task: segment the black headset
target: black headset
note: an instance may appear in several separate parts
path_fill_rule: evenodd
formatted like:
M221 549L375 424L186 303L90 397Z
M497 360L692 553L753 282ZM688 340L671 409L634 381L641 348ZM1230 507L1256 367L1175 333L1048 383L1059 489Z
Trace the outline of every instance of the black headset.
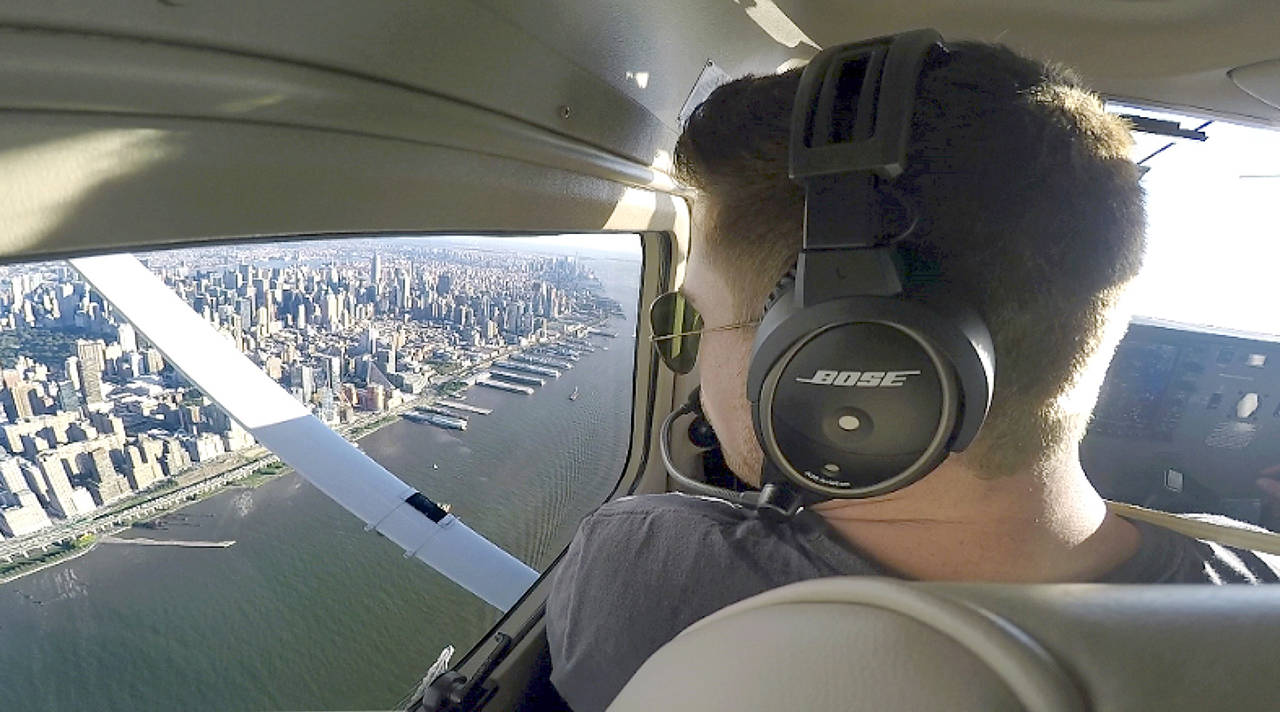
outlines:
M795 267L769 295L753 347L746 386L755 430L765 455L760 492L736 492L701 483L680 472L670 458L670 426L681 414L700 414L697 392L664 422L659 444L667 470L685 489L759 509L763 513L791 516L802 506L829 499L871 497L901 489L934 470L950 452L962 451L973 441L987 414L994 381L994 356L990 335L979 315L949 293L936 265L900 244L916 227L920 217L893 181L904 172L919 77L927 63L945 61L947 50L936 30L919 30L828 48L814 57L801 76L791 118L789 151L790 177L805 187L804 242Z
M971 444L987 414L994 380L994 356L989 332L976 313L951 296L928 260L913 259L896 244L914 230L920 217L892 182L904 172L918 80L925 63L945 61L946 49L937 31L919 30L830 48L819 53L802 73L792 113L789 144L790 177L805 187L804 238L797 264L770 295L753 347L747 385L756 433L767 458L761 480L780 494L761 503L792 514L800 505L828 499L877 496L905 487L936 468L948 454Z

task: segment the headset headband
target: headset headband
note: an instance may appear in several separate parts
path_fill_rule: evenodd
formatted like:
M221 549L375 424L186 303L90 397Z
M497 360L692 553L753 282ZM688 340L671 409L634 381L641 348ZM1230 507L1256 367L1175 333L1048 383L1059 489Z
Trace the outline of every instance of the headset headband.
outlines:
M964 449L977 433L990 400L994 366L989 334L977 314L931 285L918 284L892 244L912 232L914 220L896 226L889 200L910 213L912 208L891 183L904 173L920 72L931 59L947 52L937 31L921 30L825 49L803 70L790 125L789 173L805 190L804 236L794 275L785 277L770 297L754 343L747 385L756 432L767 459L761 481L781 493L776 501L762 492L759 507L790 513L798 506L821 499L876 496L904 487L936 468L948 453Z
M883 184L904 173L919 74L930 55L945 52L941 37L935 30L923 29L824 50L807 65L801 77L792 114L789 147L789 176L805 188L806 196L802 256L824 251L821 261L800 260L796 288L803 307L849 294L890 296L901 292L901 285L877 258L868 265L867 254L849 249L875 246L886 242Z

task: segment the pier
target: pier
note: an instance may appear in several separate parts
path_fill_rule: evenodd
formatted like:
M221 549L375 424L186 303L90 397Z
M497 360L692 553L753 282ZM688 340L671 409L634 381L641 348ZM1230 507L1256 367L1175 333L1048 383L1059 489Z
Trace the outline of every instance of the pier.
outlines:
M431 406L420 406L413 412L405 413L403 417L411 422L425 423L448 429L466 431L468 423L467 419L447 413L444 409Z
M563 374L560 370L543 365L539 365L527 362L511 361L505 361L494 364L495 366L512 371L518 371L556 378L558 378Z
M512 382L532 386L544 386L546 382L545 379L529 375L505 371L501 371L496 369L491 369L490 374L495 377Z
M449 408L481 415L488 415L492 413L492 409L472 405L448 400L436 400L436 404Z
M581 359L578 351L561 346L555 345L548 345L534 350L537 354L566 360L570 362L576 362Z
M146 538L123 538L112 536L105 536L100 539L100 543L107 544L124 544L144 546L165 546L191 548L228 548L236 543L235 540L212 541L190 540L161 540Z
M415 406L414 410L420 413L429 414L436 414L464 421L466 421L466 417L461 416L457 413L439 405L425 405L421 406Z
M480 385L496 389L514 393L519 393L527 395L531 395L535 392L532 387L499 381L484 379L476 382Z
M547 367L552 367L558 369L567 370L573 366L569 361L544 356L540 356L524 353L518 353L511 356L511 360Z

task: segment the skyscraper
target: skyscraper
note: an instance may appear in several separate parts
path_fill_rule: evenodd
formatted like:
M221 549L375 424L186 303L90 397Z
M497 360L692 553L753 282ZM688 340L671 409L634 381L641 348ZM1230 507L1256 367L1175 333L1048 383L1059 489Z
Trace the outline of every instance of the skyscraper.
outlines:
M15 419L32 417L37 412L32 398L36 395L36 387L32 384L22 381L11 386L7 389L6 408L10 417Z
M97 342L81 339L76 341L76 347L79 364L81 386L86 404L90 404L103 402L101 375L102 369L102 364L100 360L100 353Z
M65 518L73 517L93 508L82 508L80 500L74 496L75 492L68 478L62 459L51 453L41 453L38 457L42 477L49 502L50 509L56 514Z
M382 267L382 260L380 254L375 253L372 258L371 267L371 280L374 285L376 285L381 281Z
M79 410L83 402L78 390L73 382L69 379L56 381L57 393L57 408L62 411L70 412Z
M144 352L146 372L150 374L158 374L164 367L164 363L163 358L158 349L153 347L148 349Z
M376 327L370 324L367 329L362 335L360 346L362 353L373 354L377 347L378 332Z
M156 462L146 460L141 449L133 444L125 447L125 456L127 460L127 474L130 486L137 490L143 490L163 478L163 474Z
M290 373L290 379L292 387L300 390L301 399L305 403L310 403L315 387L315 374L312 366L299 363L293 366Z
M339 388L342 382L341 371L342 360L340 356L334 355L326 356L326 364L328 376L328 383L330 388L336 390Z
M118 340L124 353L131 353L137 351L137 345L136 332L133 326L127 322L119 326L118 331Z
M64 371L67 378L78 391L80 389L79 370L79 359L75 356L69 356L64 363Z
M21 469L19 459L6 456L0 459L0 532L8 536L23 536L43 528L48 527L51 523L36 494L31 491Z
M110 451L104 447L94 449L88 453L93 466L94 478L90 486L98 504L104 504L128 495L131 491L128 480L117 473L111 460Z

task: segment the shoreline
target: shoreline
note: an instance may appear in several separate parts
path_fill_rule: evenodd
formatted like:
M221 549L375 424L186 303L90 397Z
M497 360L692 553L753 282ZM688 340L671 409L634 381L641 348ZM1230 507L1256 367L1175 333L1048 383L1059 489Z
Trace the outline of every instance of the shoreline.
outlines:
M45 561L13 573L0 575L0 587L24 577L73 560L96 549L101 537L110 536L132 529L138 524L156 521L162 517L179 511L189 506L223 494L229 489L246 488L253 489L295 471L285 464L279 471L269 474L257 474L259 470L281 463L277 460L261 466L239 478L224 483L221 487L195 496L181 498L170 507L152 513L122 526L101 531L94 535L93 542L49 561ZM362 438L403 419L403 413L395 413L393 418L389 413L370 423L367 430L362 430L358 437ZM204 480L186 485L193 486ZM208 480L221 475L214 474Z
M0 575L0 586L10 583L31 574L77 559L95 549L100 542L96 536L93 541L85 545L79 547L53 559L36 564L28 568L23 568L16 572Z
M100 537L110 536L135 528L136 524L154 522L162 517L223 493L226 489L246 488L253 489L295 470L276 459L259 466L240 477L226 482L213 490L178 499L173 505L130 521L122 526L105 529L94 534L94 540L85 546L57 558L11 574L0 576L0 586L80 557L96 548ZM367 421L353 424L342 434L353 446L359 447L356 441L394 423L404 420L404 415L418 405L430 405L442 398L464 399L467 387L462 393L419 395L397 407L396 411L370 415ZM460 380L472 377L491 366L493 362L505 356L501 355L479 364L462 376ZM277 464L284 466L278 471L270 474L259 474L259 471ZM612 320L610 315L594 322L589 328L598 328ZM224 474L225 472L183 485L187 487L195 486ZM268 449L263 448L265 452L263 459L274 458ZM558 343L561 339L554 339L548 343Z

